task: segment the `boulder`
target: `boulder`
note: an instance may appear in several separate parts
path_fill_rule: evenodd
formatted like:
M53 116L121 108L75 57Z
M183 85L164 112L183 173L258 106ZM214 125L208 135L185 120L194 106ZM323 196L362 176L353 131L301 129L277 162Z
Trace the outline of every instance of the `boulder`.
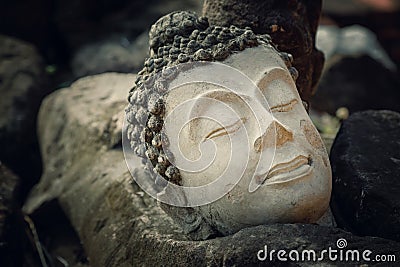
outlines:
M400 80L396 73L389 70L379 62L367 55L352 56L342 57L330 66L326 68L323 74L317 91L312 101L312 107L319 111L324 111L333 114L341 107L346 107L351 113L371 109L387 109L396 111L400 111Z
M0 160L4 161L7 165L23 178L27 177L31 182L36 177L38 178L40 170L40 158L38 148L36 142L36 119L40 104L45 95L49 93L44 65L41 57L33 46L25 42L13 38L0 35L0 92L1 96L0 101Z
M78 234L91 266L222 266L265 265L271 260L259 261L257 254L263 259L263 251L267 245L268 252L273 249L297 250L312 249L319 251L331 247L335 249L340 238L347 240L347 249L369 250L373 251L373 255L380 254L400 256L400 243L379 238L355 236L338 228L314 225L278 224L244 229L234 235L202 241L191 241L163 211L153 199L142 191L133 180L124 160L121 144L121 130L126 99L130 87L135 79L135 75L107 73L80 79L68 88L59 90L46 98L41 108L39 119L39 135L44 164L44 173L40 182L31 193L23 209L25 213L45 212L44 205L55 199ZM296 263L292 261L291 266L321 264L318 262ZM282 264L275 256L272 261L275 265ZM326 257L323 261L326 265L333 263ZM144 175L140 170L132 175Z
M331 203L332 211L339 226L356 234L362 235L377 236L400 241L400 114L392 111L366 111L353 114L344 121L332 147L330 156L333 174L333 190Z
M128 39L122 37L92 44L87 45L79 49L72 60L72 66L73 72L76 77L80 77L114 71L114 72L131 73L139 71L142 67L145 59L148 55L148 43L149 41L148 32L143 32L134 42L130 43Z
M396 111L400 111L400 107L398 103L400 100L400 79L397 73L397 69L395 64L388 55L379 42L377 35L368 29L362 26L354 25L342 28L333 25L325 26L323 25L318 28L316 46L324 52L326 61L318 89L312 101L312 107L317 110L334 114L339 108L344 107L348 109L351 113L364 110L373 109L387 109Z

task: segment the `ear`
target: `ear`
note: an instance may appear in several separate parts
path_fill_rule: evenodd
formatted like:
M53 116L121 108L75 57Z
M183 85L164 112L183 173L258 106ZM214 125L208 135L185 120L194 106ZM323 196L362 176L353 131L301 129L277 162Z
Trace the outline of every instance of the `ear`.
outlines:
M205 240L221 235L217 231L212 228L198 212L197 208L179 207L173 206L163 203L159 202L160 207L180 226L184 233L188 235L191 239L196 240Z
M165 203L178 203L185 204L187 203L187 199L183 189L184 188L167 185L164 190L157 195L159 205L164 212L171 217L174 221L183 231L187 235L194 240L204 240L220 235L209 223L202 217L198 207L182 207L170 205Z

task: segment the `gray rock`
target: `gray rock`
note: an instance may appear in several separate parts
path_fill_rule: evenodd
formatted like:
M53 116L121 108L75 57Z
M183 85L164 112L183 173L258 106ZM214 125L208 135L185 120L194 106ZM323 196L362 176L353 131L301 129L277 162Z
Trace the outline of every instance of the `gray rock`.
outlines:
M126 37L112 38L106 41L89 44L79 49L72 59L72 66L73 72L76 77L79 77L115 71L115 72L130 73L136 72L142 68L145 58L148 57L148 32L143 32L132 44Z
M357 25L341 28L330 25L328 26L320 26L317 31L316 46L324 52L326 59L322 76L318 89L312 101L312 107L317 110L335 114L336 110L342 107L346 107L351 113L364 110L373 109L386 109L400 111L400 107L398 104L400 100L400 80L396 72L396 66L379 43L376 35L365 27Z
M203 241L191 241L159 206L134 183L127 168L120 145L123 110L127 103L125 98L134 79L134 75L109 73L82 79L74 83L70 88L59 90L46 98L41 108L39 120L39 136L45 168L41 181L33 190L24 206L24 211L30 214L36 211L43 211L44 204L52 200L57 200L80 238L91 266L229 266L266 265L268 261L260 262L256 254L267 245L269 250L314 249L319 251L330 246L335 249L338 238L346 238L349 249L370 250L375 254L394 254L399 258L400 244L395 242L373 237L357 237L340 229L313 225L279 225L261 226L242 230L235 235ZM340 264L325 259L322 263L314 262L292 263L288 266L331 265ZM287 263L279 263L276 258L271 265L287 266ZM133 175L144 175L140 170Z
M31 179L37 175L38 170L33 167L34 163L40 166L37 148L35 147L36 137L36 119L40 104L45 95L49 93L44 65L42 60L35 48L31 45L22 41L13 38L0 35L0 134L0 159L7 163L8 166L14 170L23 173Z
M366 111L353 114L343 124L337 136L331 151L331 162L333 174L332 210L338 225L357 234L364 235L377 236L400 241L400 114L392 111Z
M351 113L371 109L384 109L400 111L400 79L396 74L388 69L379 62L367 55L361 55L363 56L341 57L334 62L324 70L318 89L312 100L311 106L315 109L333 114L341 107L346 107Z

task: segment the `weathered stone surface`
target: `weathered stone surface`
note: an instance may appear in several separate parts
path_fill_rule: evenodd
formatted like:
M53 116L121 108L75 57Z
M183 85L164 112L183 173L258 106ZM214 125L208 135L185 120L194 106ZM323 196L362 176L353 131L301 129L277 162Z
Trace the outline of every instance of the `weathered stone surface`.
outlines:
M148 32L144 32L132 43L126 38L113 39L106 41L87 45L80 49L78 51L72 60L72 68L75 76L80 77L114 71L116 72L129 73L133 73L139 71L142 67L145 59L148 55Z
M294 58L294 66L299 72L299 77L296 83L301 97L304 101L309 101L315 90L315 88L320 76L324 61L323 54L315 48L315 35L317 28L322 4L321 0L315 1L297 0L299 1L279 0L266 1L262 0L241 1L221 0L205 0L203 8L203 15L208 17L211 25L229 26L234 25L242 28L247 27L251 27L256 34L262 34L266 33L270 35L280 51L291 53Z
M317 92L312 101L312 107L318 110L328 112L335 115L336 110L341 107L346 107L352 113L359 111L371 109L384 109L400 111L400 79L396 74L387 69L380 63L368 56L362 56L358 57L346 57L341 59L328 68L323 75Z
M353 114L342 125L331 151L331 162L333 173L333 184L332 209L339 226L358 234L363 235L377 236L400 241L400 199L399 195L400 189L400 114L392 111L366 111Z
M13 38L0 35L0 92L1 96L0 101L0 159L7 163L8 166L24 176L30 176L29 178L33 180L38 171L33 165L40 166L38 150L35 146L36 138L36 119L40 104L43 98L49 91L47 87L46 77L42 60L34 47L29 44Z
M34 131L34 108L38 109L40 102L40 97L43 93L43 65L40 57L33 46L29 44L10 37L0 36L0 91L2 95L0 105L0 114L3 114L0 118L1 140L7 136L14 136L16 142L26 142L25 138L28 138Z
M44 100L39 113L38 132L44 167L44 172L41 183L36 190L43 186L47 189L52 186L62 191L64 189L58 185L59 179L52 179L64 176L66 171L70 172L72 164L81 163L87 160L92 161L97 153L111 148L119 144L121 137L121 124L117 129L116 124L121 123L123 111L126 104L126 95L136 76L112 73L84 78L72 84L70 88L58 91L48 97ZM69 179L81 179L74 176Z
M23 209L28 213L41 210L41 205L52 199L56 199L78 233L89 260L90 266L224 266L264 265L268 262L258 262L257 253L267 245L269 249L312 249L321 250L330 246L335 249L337 239L346 238L349 249L371 249L374 254L395 254L399 257L400 243L372 237L360 238L339 229L312 225L275 225L247 228L234 235L205 241L190 241L148 195L147 195L134 183L127 169L119 142L121 137L121 116L126 103L125 99L135 75L119 74L103 74L82 79L73 84L69 89L62 89L46 98L40 112L39 124L40 142L45 164L45 170L41 181L32 192ZM308 266L313 263L292 263L291 266ZM282 264L275 259L274 265ZM331 264L326 258L325 265ZM139 171L134 175L144 175Z

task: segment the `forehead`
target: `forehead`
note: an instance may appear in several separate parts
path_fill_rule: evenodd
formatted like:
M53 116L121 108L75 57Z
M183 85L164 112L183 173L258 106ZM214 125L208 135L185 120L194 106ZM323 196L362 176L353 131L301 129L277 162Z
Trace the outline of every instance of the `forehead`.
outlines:
M186 100L195 98L200 95L209 91L217 90L230 92L249 99L263 98L264 90L261 86L266 82L266 75L271 79L278 75L280 79L285 78L289 82L293 82L285 64L276 50L271 47L259 46L258 47L250 48L232 55L222 62L214 62L209 64L197 66L194 70L179 74L174 81L172 81L171 86L166 99L167 109L172 109L181 103ZM279 73L275 72L279 69Z
M255 84L258 84L260 80L264 77L266 73L275 68L280 68L287 69L285 64L276 50L271 47L261 45L256 47L246 49L243 51L232 55L222 62L227 65L239 70L249 77Z

